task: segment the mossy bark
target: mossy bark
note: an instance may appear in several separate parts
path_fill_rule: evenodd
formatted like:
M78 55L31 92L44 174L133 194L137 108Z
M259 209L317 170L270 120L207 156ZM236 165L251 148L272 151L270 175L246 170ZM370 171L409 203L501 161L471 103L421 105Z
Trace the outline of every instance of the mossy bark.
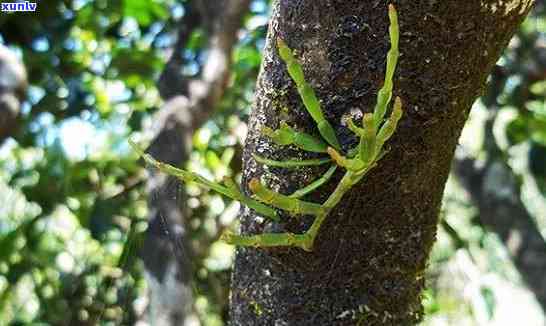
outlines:
M395 136L389 141L390 151L360 184L348 193L327 219L311 253L296 249L265 249L238 248L232 282L231 325L415 325L422 317L421 294L428 255L436 235L437 219L445 183L459 135L472 104L482 91L488 75L512 35L530 8L532 1L470 0L418 1L394 0L400 16L400 61L395 77L395 92L404 102L404 115ZM292 148L281 148L270 143L259 131L262 126L277 127L282 119L306 132L317 133L277 53L274 40L279 36L294 50L305 71L306 78L317 92L328 120L335 126L338 137L345 149L355 144L355 139L342 123L342 117L370 112L375 102L375 96L383 81L386 54L389 47L387 30L388 24L386 1L336 0L278 0L274 5L255 102L249 123L250 132L245 146L243 183L257 176L274 189L287 194L321 175L321 167L290 171L278 168L265 168L252 159L252 153L276 159L299 157L311 157ZM289 231L304 232L313 219L284 219L284 223L268 223L246 208L242 213L242 234ZM339 176L306 199L322 202L339 180Z

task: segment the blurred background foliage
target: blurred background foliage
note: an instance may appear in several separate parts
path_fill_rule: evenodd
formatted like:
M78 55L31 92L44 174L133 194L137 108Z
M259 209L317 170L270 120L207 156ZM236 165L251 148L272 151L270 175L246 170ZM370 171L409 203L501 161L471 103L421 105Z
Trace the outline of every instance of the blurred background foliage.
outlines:
M190 1L172 0L50 0L38 3L37 13L0 14L0 41L22 60L27 71L29 86L19 119L19 129L0 146L0 325L128 325L144 323L149 297L139 253L147 225L146 170L128 146L127 139L149 141L152 115L163 105L156 84L176 41L177 26L186 13ZM541 305L522 279L522 271L515 268L503 242L480 222L480 211L454 175L446 190L441 226L429 270L429 285L425 297L427 316L424 325L510 325L516 321L529 325L543 325L545 321ZM494 154L508 164L521 189L521 197L543 237L546 231L546 5L538 0L537 5L507 49L491 79L486 95L476 104L461 141L461 148L477 160ZM251 102L267 26L268 2L256 0L251 2L232 55L233 62L228 87L213 117L195 132L188 168L212 179L240 175L241 148L246 132L245 122ZM192 286L196 318L204 325L225 325L233 248L216 241L222 230L234 223L239 208L238 204L190 184L186 188L190 247L194 274ZM198 74L207 54L203 29L194 29L183 49L184 63L182 74L189 78ZM495 147L487 146L492 137Z

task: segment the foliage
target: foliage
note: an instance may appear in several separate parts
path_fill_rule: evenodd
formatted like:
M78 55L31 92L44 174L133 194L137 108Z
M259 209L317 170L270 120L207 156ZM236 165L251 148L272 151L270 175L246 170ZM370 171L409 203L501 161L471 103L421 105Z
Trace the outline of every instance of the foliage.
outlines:
M124 324L135 323L140 309L132 304L145 293L141 265L133 263L135 241L125 243L128 238L137 240L145 226L145 203L142 197L140 170L125 147L125 140L132 128L141 124L129 113L149 111L159 104L153 81L154 73L162 67L162 60L152 39L171 23L167 20L168 3L157 3L148 20L118 14L131 8L126 4L148 3L144 1L125 2L117 1L50 1L40 4L36 14L3 14L0 18L3 41L21 54L29 75L29 101L24 108L20 132L2 148L2 183L20 198L21 205L5 212L0 230L0 240L4 249L0 258L2 291L0 306L0 324L31 323L63 324L92 323L98 320ZM26 206L37 208L27 213ZM157 22L154 28L151 19Z
M2 146L0 164L3 205L0 223L0 324L32 323L63 324L92 323L98 320L102 323L131 324L141 318L146 301L146 288L137 251L146 227L146 200L143 171L126 142L131 134L143 139L150 136L145 132L152 115L161 105L155 82L164 66L167 50L174 44L176 28L184 14L188 3L171 0L151 1L49 1L39 4L37 13L0 14L1 40L19 54L27 68L31 87L24 107L20 131ZM248 110L253 85L260 60L257 43L264 35L262 14L266 6L256 3L235 52L231 84L236 86L224 98L215 118L196 134L191 165L208 173L231 175L239 170L236 145L241 142L241 118ZM191 196L193 237L199 241L196 262L198 273L197 292L208 294L209 301L225 301L228 264L206 260L216 233L214 229L224 227L217 221L226 206L233 207L216 196L190 189ZM183 53L187 58L186 76L191 76L203 61L202 45L197 32ZM215 303L202 318L219 318L221 303Z
M49 324L133 324L142 317L147 298L142 266L138 258L138 248L146 226L146 191L143 187L146 174L125 141L129 138L146 141L152 114L162 105L155 83L164 66L168 50L173 46L176 28L186 11L189 1L163 0L95 0L52 0L38 3L37 13L0 14L0 39L23 58L29 74L30 89L18 133L0 147L0 325ZM508 283L518 294L524 289L497 238L483 229L472 207L459 189L450 185L446 196L445 219L431 265L431 282L426 297L429 324L473 324L498 320ZM545 77L546 7L539 1L533 14L523 25L500 62L504 76L502 85L487 91L500 103L499 116L506 117L497 129L503 155L512 160L521 179L536 183L543 193L527 201L543 231L546 223L540 214L546 192L546 136ZM250 105L264 41L267 6L266 1L253 1L234 53L230 87L214 117L195 133L191 158L186 168L218 182L225 177L238 178L241 168L241 144L245 136L245 119ZM186 188L188 195L190 242L193 251L195 306L204 325L222 325L225 320L229 277L233 248L217 241L221 232L232 225L239 207L237 203L189 184ZM183 72L189 78L198 72L205 58L203 33L195 30L182 53L187 62ZM453 266L463 266L458 273L454 278ZM528 157L525 162L514 160L518 156ZM479 124L472 132L481 132Z

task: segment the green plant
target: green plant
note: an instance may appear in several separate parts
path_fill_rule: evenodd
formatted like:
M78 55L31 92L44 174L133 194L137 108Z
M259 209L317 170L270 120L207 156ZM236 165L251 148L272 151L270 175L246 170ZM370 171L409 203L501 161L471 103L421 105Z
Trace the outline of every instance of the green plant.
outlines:
M278 144L283 145L293 144L305 151L327 153L330 157L322 159L275 161L253 155L257 162L267 165L288 168L324 164L334 161L332 167L322 176L307 186L289 195L280 194L267 188L257 179L252 179L249 183L249 187L253 194L254 199L244 195L231 179L224 180L223 184L212 182L196 174L159 162L132 143L131 144L147 162L161 171L176 177L185 182L194 182L214 190L226 196L239 201L264 216L274 220L278 219L276 211L267 205L287 211L293 215L314 215L315 219L309 230L302 234L286 233L267 233L249 236L236 235L226 231L221 238L228 243L242 246L265 247L291 246L311 251L315 240L322 225L330 212L339 202L345 193L361 180L371 169L377 166L379 160L385 155L384 144L393 134L402 115L402 103L399 97L395 99L391 115L385 121L385 115L392 96L394 73L399 55L398 44L399 34L397 13L393 5L389 5L390 33L391 48L388 53L385 81L377 96L377 102L373 112L364 114L361 128L352 121L348 122L349 129L359 137L359 144L343 155L334 129L324 117L319 101L310 85L306 82L301 65L295 59L291 49L280 39L276 40L280 56L286 64L288 72L296 85L305 107L317 125L322 140L308 134L296 131L285 123L281 123L281 129L262 128L262 133ZM320 204L301 200L302 196L311 192L329 180L336 170L336 165L345 169L345 174L337 186L324 203Z

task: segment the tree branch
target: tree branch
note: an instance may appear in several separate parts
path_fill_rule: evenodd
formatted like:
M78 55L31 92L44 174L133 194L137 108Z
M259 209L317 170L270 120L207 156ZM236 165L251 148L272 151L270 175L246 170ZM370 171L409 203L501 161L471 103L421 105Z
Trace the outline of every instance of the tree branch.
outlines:
M158 84L166 102L154 118L154 137L147 151L158 160L180 167L187 159L191 150L192 133L198 128L211 116L218 104L227 86L231 54L243 16L249 4L249 0L193 0L189 6L192 14L204 7L219 8L213 13L199 12L199 19L188 18L179 31L179 38L170 60ZM193 307L192 290L190 285L193 255L186 236L184 203L186 198L182 188L178 187L178 182L173 178L166 177L150 168L150 176L147 181L147 186L149 201L149 217L150 225L143 245L141 254L144 261L151 290L150 308L154 325L182 325ZM213 27L209 35L207 49L208 57L198 78L189 79L182 74L182 60L181 53L191 32L191 27L195 28L203 24L204 20ZM177 81L172 84L169 80Z
M490 159L481 169L472 158L455 159L453 170L479 210L480 219L486 227L497 234L506 247L515 265L523 279L535 296L542 309L546 311L546 258L546 243L539 230L533 218L526 208L520 197L520 187L511 168L500 159Z
M180 23L176 41L172 49L171 55L165 66L165 67L160 76L157 84L161 98L168 99L180 94L187 94L187 79L181 72L185 63L183 52L186 45L193 31L201 24L202 20L201 14L199 12L195 7L195 1L190 1L185 7L185 13Z

